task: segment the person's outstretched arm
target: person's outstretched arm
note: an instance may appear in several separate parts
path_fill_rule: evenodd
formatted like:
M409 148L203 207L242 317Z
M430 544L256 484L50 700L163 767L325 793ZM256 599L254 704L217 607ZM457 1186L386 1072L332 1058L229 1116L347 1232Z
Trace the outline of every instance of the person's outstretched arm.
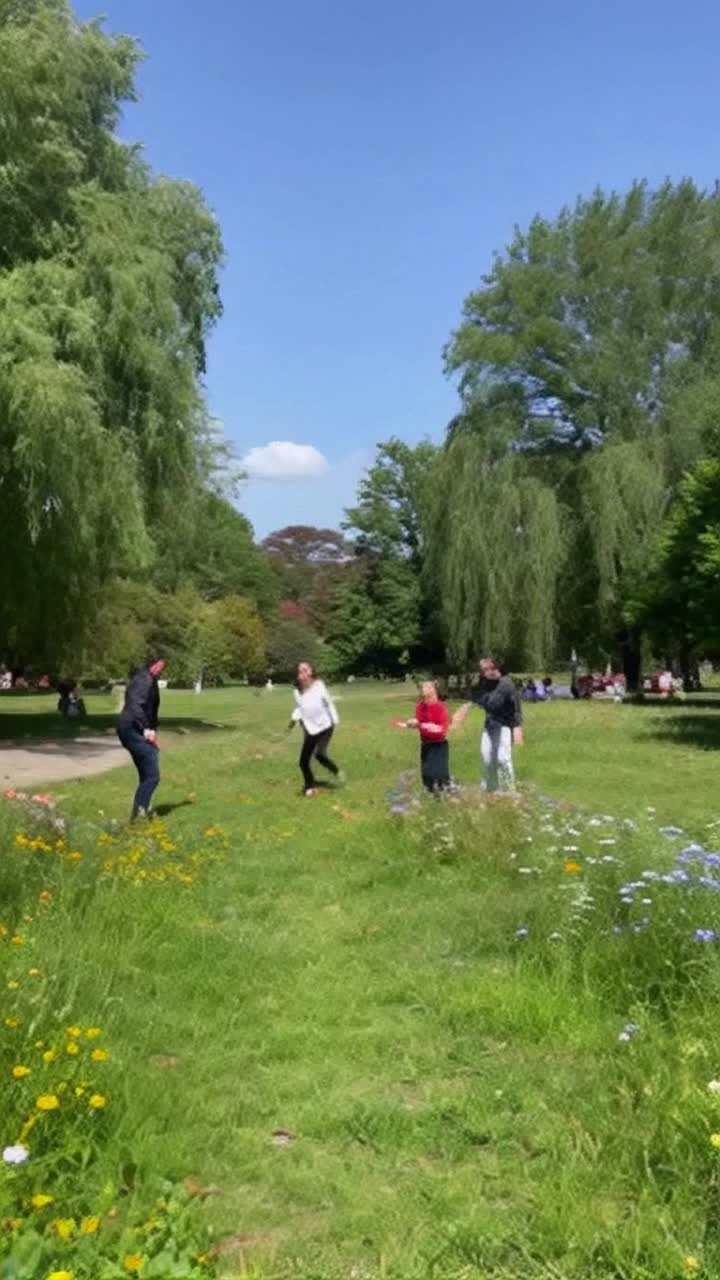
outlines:
M452 717L450 725L450 729L462 727L469 711L473 705L472 701L468 701L455 711Z

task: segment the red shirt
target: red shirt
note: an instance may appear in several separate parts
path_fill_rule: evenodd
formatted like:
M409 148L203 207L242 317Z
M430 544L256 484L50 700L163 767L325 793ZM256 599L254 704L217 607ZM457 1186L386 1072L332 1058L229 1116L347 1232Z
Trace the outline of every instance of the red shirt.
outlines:
M441 700L431 703L421 702L417 704L415 717L418 723L421 738L425 741L431 741L440 742L446 739L450 723L450 717L447 707ZM442 726L442 732L434 732L425 727L430 724Z

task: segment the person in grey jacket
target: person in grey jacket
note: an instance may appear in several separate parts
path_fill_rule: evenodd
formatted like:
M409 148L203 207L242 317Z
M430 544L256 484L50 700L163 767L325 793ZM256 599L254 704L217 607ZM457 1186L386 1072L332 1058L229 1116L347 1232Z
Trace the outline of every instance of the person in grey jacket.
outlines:
M489 792L512 793L516 790L512 747L523 744L522 709L520 695L502 660L486 656L479 663L480 683L471 700L460 707L453 717L453 726L462 725L471 707L476 706L485 712L485 722L481 740L481 755L483 767L482 789Z

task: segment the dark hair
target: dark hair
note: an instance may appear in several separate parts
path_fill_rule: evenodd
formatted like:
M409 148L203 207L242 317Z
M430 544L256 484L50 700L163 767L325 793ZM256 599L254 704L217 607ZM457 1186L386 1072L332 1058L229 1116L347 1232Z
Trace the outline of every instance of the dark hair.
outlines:
M296 676L294 682L294 686L299 692L300 688L298 673L300 665L308 666L313 680L317 680L317 671L313 663L305 660L301 660L297 663L296 670Z
M509 668L507 661L504 656L488 654L479 660L482 661L491 661L497 669L502 677L508 674Z

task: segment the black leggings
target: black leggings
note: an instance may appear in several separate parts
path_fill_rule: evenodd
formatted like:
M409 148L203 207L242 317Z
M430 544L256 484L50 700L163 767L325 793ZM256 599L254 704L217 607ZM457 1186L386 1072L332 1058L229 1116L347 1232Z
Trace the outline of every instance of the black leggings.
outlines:
M314 754L317 761L333 775L337 775L339 771L337 765L327 756L327 748L333 733L333 727L311 736L305 729L303 744L300 755L299 764L303 777L305 790L315 787L316 783L312 772L311 763Z
M449 762L449 745L446 739L442 741L421 741L421 775L423 784L428 791L435 792L447 789L450 785Z

